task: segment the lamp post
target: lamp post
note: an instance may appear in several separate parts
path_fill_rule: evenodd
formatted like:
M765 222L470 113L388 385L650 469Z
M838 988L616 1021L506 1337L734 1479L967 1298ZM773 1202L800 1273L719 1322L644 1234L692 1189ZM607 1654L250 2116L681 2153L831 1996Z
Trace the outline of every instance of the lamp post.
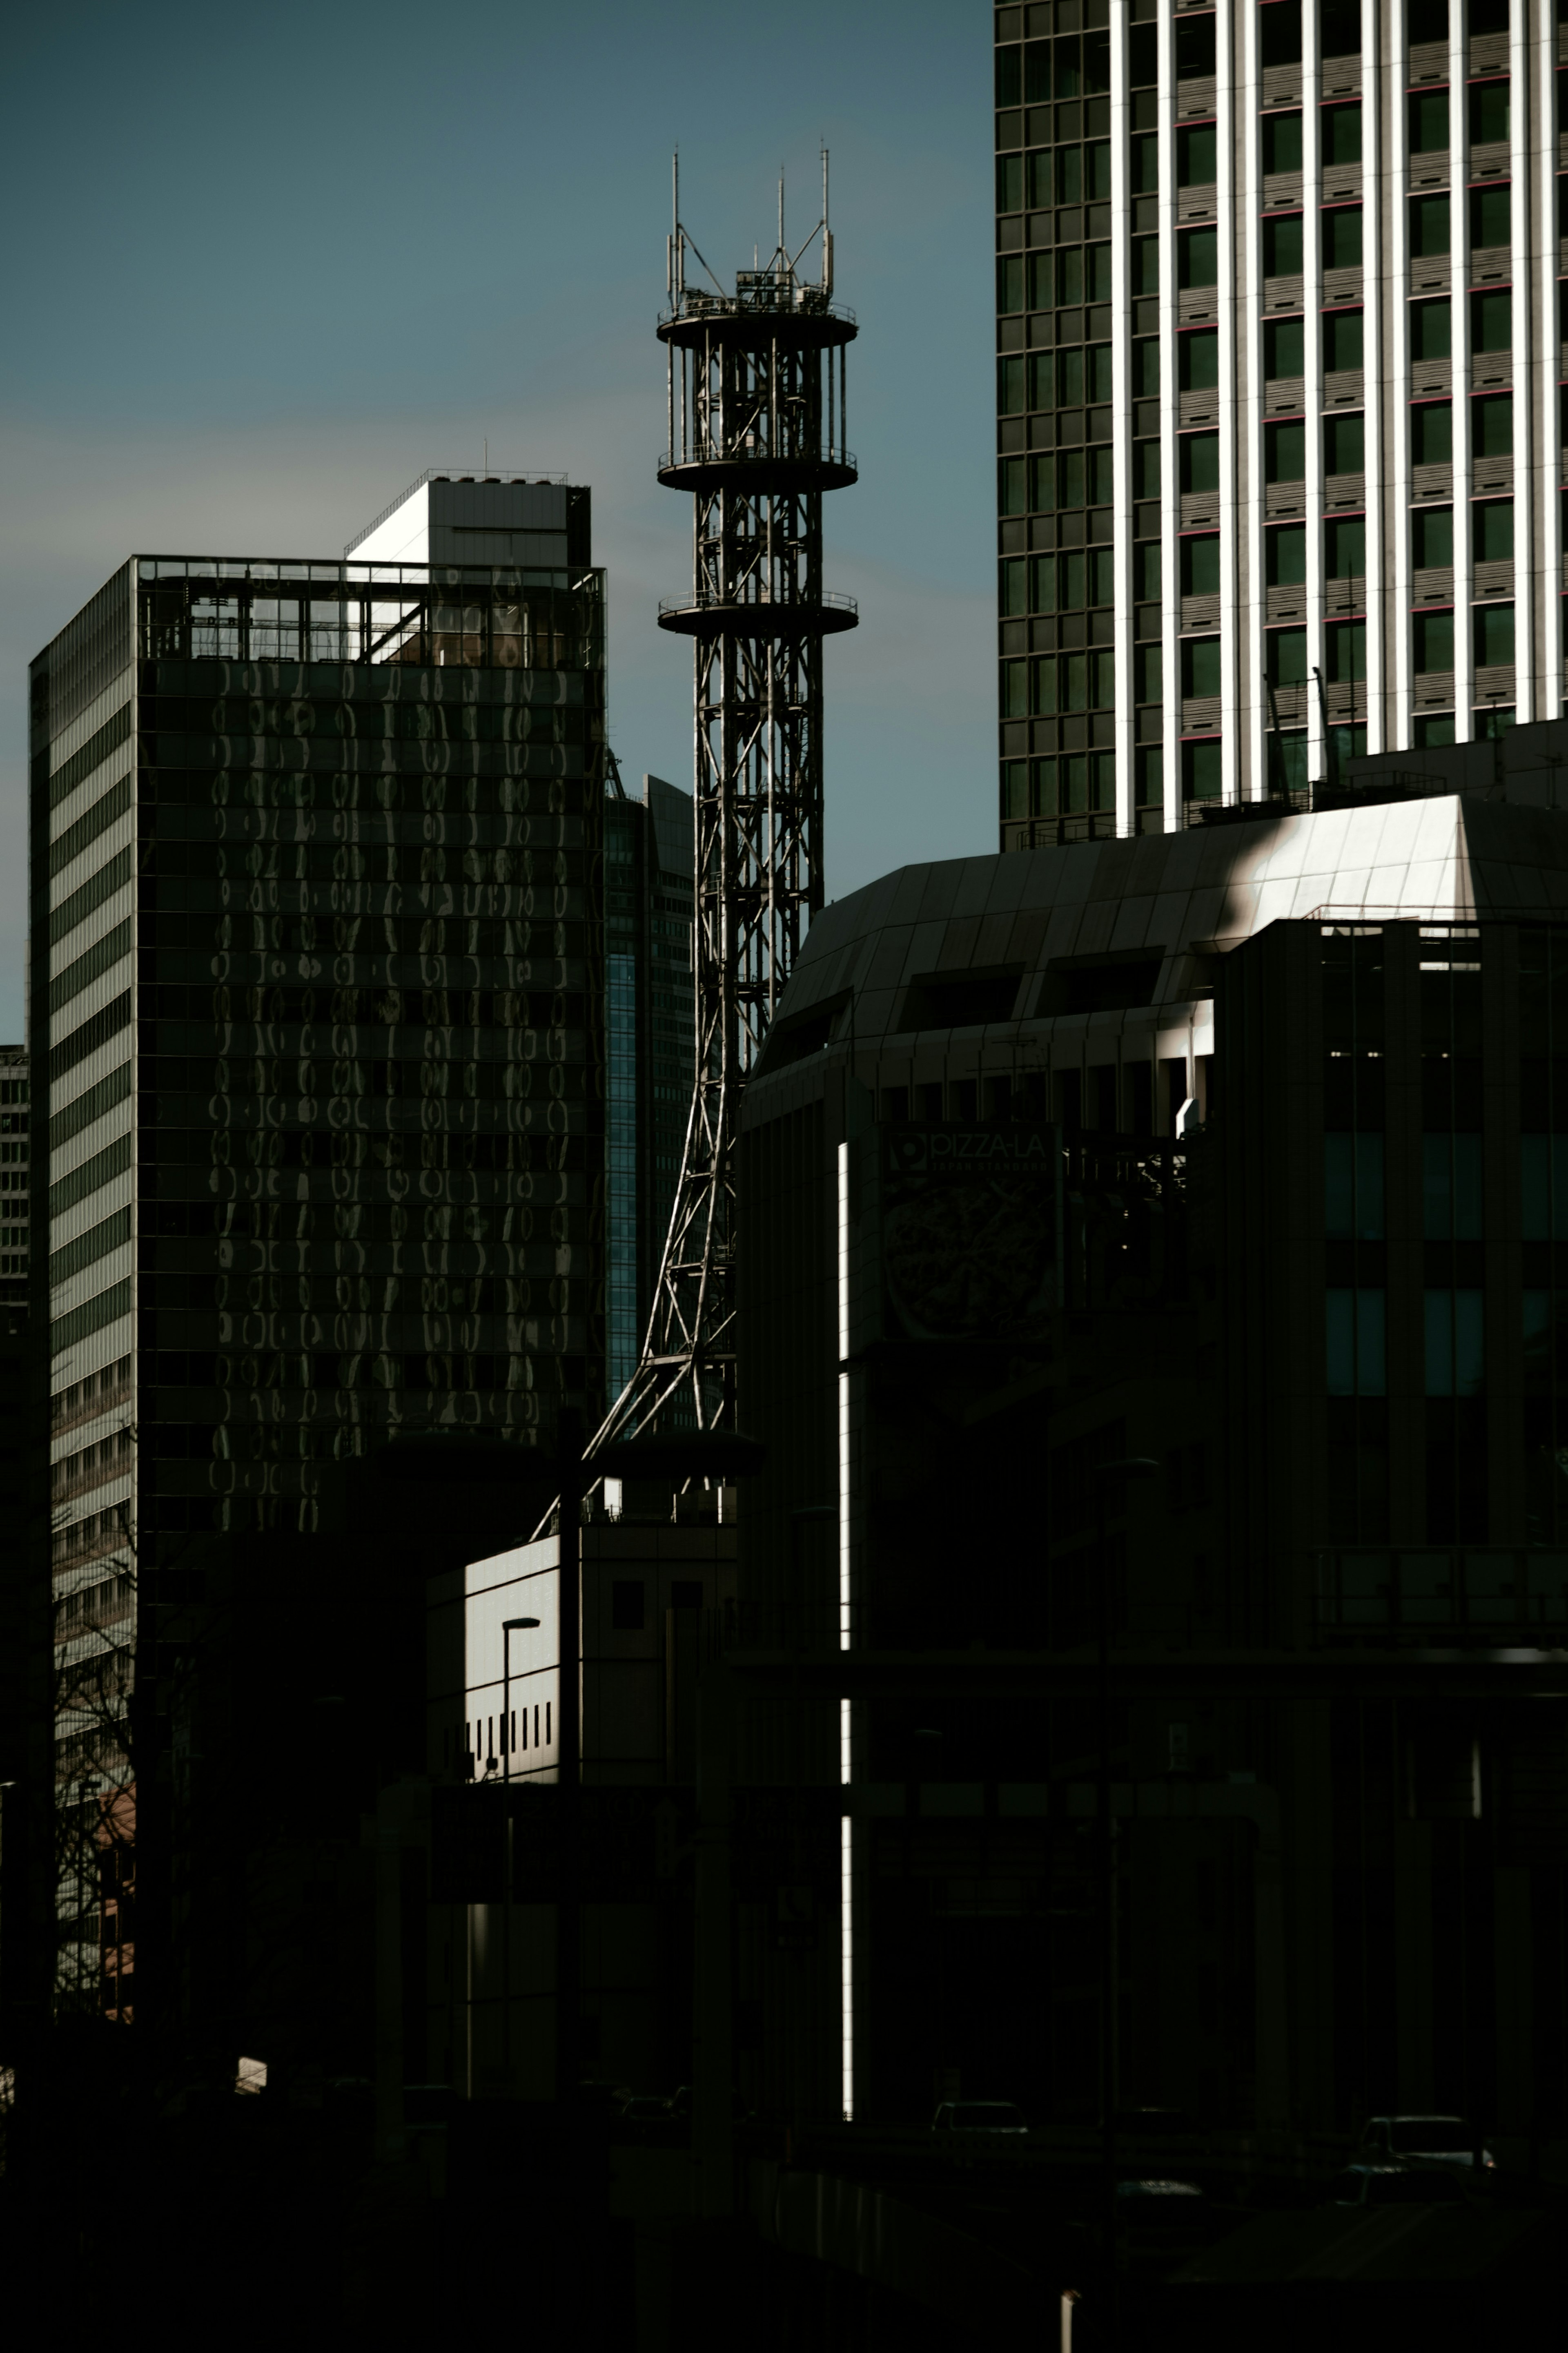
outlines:
M1114 2098L1117 1949L1115 1905L1115 1850L1112 1811L1110 1646L1111 1603L1107 1533L1107 1492L1111 1482L1157 1476L1161 1465L1150 1457L1119 1459L1096 1465L1093 1472L1096 1512L1098 1585L1097 1642L1099 1740L1097 1812L1099 1833L1100 1959L1100 2086L1101 2118L1101 2159L1110 2335L1113 2342L1117 2330L1115 2225L1116 2209Z

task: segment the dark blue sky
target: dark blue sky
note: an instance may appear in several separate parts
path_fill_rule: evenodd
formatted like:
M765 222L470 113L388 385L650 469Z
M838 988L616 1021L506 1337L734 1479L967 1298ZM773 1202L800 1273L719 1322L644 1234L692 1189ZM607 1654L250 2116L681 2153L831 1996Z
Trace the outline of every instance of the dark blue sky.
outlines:
M902 861L994 844L989 7L812 0L754 14L718 4L475 6L461 10L284 5L238 13L154 2L19 16L7 41L8 108L0 165L7 332L0 388L6 520L0 545L0 1039L21 1035L25 849L25 664L130 552L330 555L427 466L491 467L564 470L595 488L595 556L610 567L610 735L625 769L690 784L690 651L654 627L656 603L689 576L689 504L653 480L664 417L660 309L672 144L681 147L683 217L722 278L773 239L778 166L786 166L792 244L816 219L820 142L831 147L838 294L862 325L850 354L849 429L863 482L827 500L827 581L860 598L863 626L826 653L828 894L836 896Z

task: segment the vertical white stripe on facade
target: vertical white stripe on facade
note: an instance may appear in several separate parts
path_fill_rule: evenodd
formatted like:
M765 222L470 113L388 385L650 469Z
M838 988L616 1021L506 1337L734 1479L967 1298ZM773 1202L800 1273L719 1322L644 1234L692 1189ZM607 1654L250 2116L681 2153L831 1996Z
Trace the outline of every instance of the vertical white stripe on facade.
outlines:
M1323 623L1324 509L1321 245L1321 36L1318 0L1301 0L1304 364L1306 470L1305 491L1307 664L1309 686L1309 774L1321 778L1329 774L1328 747L1322 737L1321 707L1315 674L1326 662Z
M1269 714L1265 674L1268 649L1264 516L1264 411L1262 78L1258 8L1247 7L1242 16L1243 73L1249 101L1240 130L1245 237L1238 252L1235 286L1242 304L1238 338L1234 320L1230 334L1222 339L1222 351L1241 339L1246 394L1241 411L1247 491L1242 513L1246 532L1248 593L1245 619L1245 673L1241 702L1249 712L1248 759L1254 796L1265 796L1273 786L1267 759Z
M1235 160L1236 92L1232 66L1234 34L1231 0L1218 0L1215 12L1217 265L1221 326L1218 340L1219 402L1219 480L1221 659L1222 797L1227 802L1239 798L1247 768L1239 726L1240 708L1256 702L1256 694L1238 696L1238 593L1237 475L1237 431ZM1244 85L1249 116L1257 120L1256 90Z
M1542 720L1560 716L1563 699L1562 607L1563 561L1559 394L1561 323L1558 313L1557 138L1555 27L1550 9L1542 8L1537 26L1533 79L1529 106L1538 160L1534 199L1539 227L1540 269L1521 271L1519 283L1526 311L1522 331L1528 338L1533 324L1536 355L1530 372L1533 399L1533 435L1528 445L1529 463L1541 466L1540 505L1542 570L1539 589L1542 659L1533 713ZM1514 330L1516 353L1522 325L1516 311ZM1533 246L1527 234L1525 250L1529 257Z
M1510 32L1510 260L1514 455L1514 540L1516 722L1521 724L1547 712L1537 704L1535 662L1537 601L1535 535L1537 438L1533 421L1538 412L1536 371L1531 365L1531 188L1530 169L1533 110L1531 101L1534 60L1531 53L1528 7L1514 8Z
M1381 361L1384 323L1382 122L1381 11L1375 6L1363 11L1362 96L1362 174L1365 516L1365 698L1368 754L1387 748L1384 613L1379 589L1386 575L1384 559L1384 424L1387 405Z
M1406 59L1407 40L1405 0L1388 0L1389 66L1388 159L1390 199L1389 285L1392 369L1384 414L1393 494L1392 575L1373 565L1369 514L1368 559L1369 596L1391 587L1394 613L1384 681L1394 697L1394 744L1409 746L1413 737L1413 544L1411 521L1410 398L1412 381L1410 344L1410 164ZM1372 367L1379 366L1382 353L1367 343ZM1374 187L1373 201L1381 198L1381 188Z
M1472 654L1472 538L1469 503L1473 476L1471 459L1470 346L1468 313L1468 163L1464 6L1457 0L1450 9L1450 142L1451 329L1453 406L1455 741L1470 741L1474 694Z
M1170 0L1163 0L1158 27L1159 53L1160 261L1163 534L1162 575L1163 605L1163 670L1165 821L1167 830L1178 829L1183 820L1179 641L1180 592L1178 525L1181 505L1177 433L1180 397L1177 363L1175 69L1173 16Z
M1110 28L1111 142L1112 297L1115 329L1111 348L1115 471L1113 519L1113 566L1116 587L1117 622L1114 643L1117 832L1129 834L1135 829L1134 628L1129 625L1134 610L1132 482L1133 415L1131 368L1132 312L1129 277L1132 210L1128 176L1130 111L1125 10L1112 11Z

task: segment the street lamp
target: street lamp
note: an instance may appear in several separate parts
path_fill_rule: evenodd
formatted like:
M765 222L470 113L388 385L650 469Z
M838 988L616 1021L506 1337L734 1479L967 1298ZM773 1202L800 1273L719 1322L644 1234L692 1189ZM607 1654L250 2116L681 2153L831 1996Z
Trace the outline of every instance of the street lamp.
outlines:
M512 1746L510 1710L510 1638L512 1630L536 1629L542 1624L538 1617L521 1616L502 1620L503 1648L503 1704L502 1718L503 1747L506 1759L503 1778L510 1782L512 1753Z
M1110 1641L1111 1607L1107 1540L1107 1492L1111 1482L1157 1477L1162 1466L1151 1457L1115 1459L1094 1466L1099 1595L1097 1638L1099 1743L1097 1807L1100 1841L1100 1911L1101 1977L1100 2057L1102 2164L1110 2333L1113 2341L1117 2326L1115 2260L1114 2050L1117 1958L1111 1768Z

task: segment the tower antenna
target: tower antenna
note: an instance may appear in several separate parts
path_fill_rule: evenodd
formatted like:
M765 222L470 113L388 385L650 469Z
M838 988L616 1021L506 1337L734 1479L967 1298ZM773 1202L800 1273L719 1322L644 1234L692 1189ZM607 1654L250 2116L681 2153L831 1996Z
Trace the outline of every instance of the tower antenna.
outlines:
M638 1366L592 1443L590 1453L666 1416L679 1427L735 1424L735 1160L742 1089L756 1065L809 921L823 905L822 642L858 625L854 601L822 586L822 495L858 478L843 430L846 353L858 327L829 303L830 258L820 286L795 287L788 264L780 172L778 270L742 272L733 292L686 291L679 275L658 333L669 354L670 444L658 479L694 501L694 574L689 592L660 607L659 626L693 640L695 670L693 957L697 1045L694 1090L676 1198ZM674 243L687 241L677 213Z

